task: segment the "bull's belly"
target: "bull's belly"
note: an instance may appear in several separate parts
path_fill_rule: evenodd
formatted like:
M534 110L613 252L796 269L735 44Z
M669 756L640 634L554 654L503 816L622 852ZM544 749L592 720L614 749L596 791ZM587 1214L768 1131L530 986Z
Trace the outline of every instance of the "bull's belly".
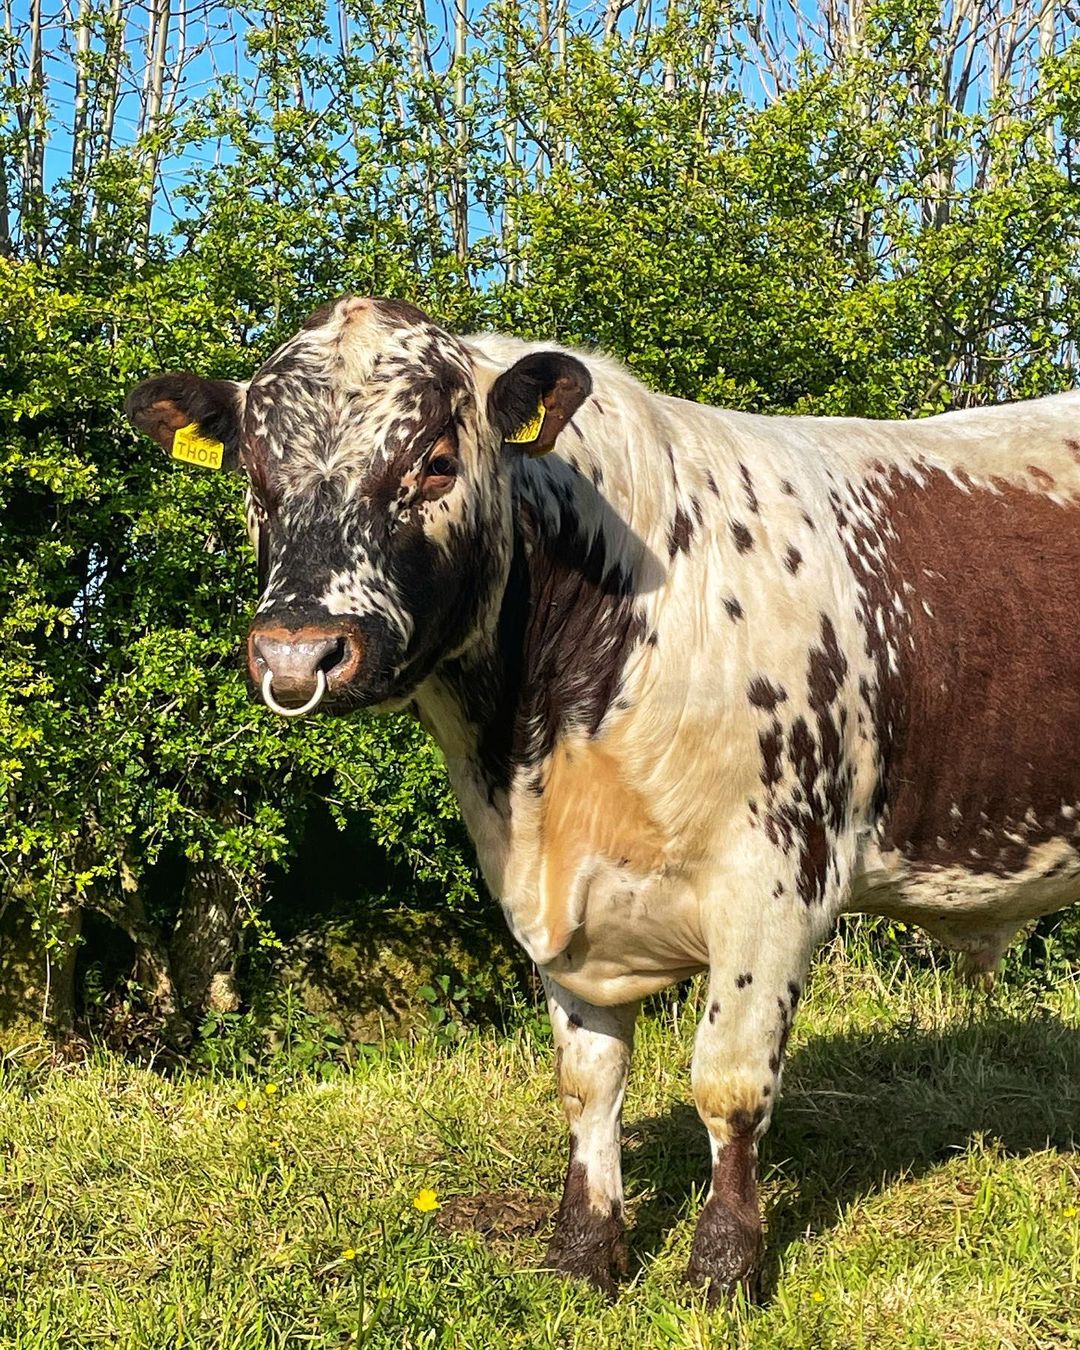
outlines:
M845 911L882 915L922 927L949 946L979 958L1001 950L1010 935L1027 922L1080 901L1080 851L1073 839L1057 838L1033 847L1023 866L1005 874L965 869L955 865L913 867L897 852L868 848L856 873Z
M599 864L589 882L582 921L563 950L541 967L547 976L575 995L599 1006L639 1000L708 967L708 955L702 928L699 896L688 882L670 875L636 876L609 864Z

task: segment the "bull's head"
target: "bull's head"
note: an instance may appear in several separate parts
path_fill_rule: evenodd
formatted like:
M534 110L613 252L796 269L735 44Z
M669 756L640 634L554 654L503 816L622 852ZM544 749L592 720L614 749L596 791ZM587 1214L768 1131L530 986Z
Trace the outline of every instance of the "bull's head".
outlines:
M174 373L143 381L126 400L129 419L172 454L182 441L220 442L224 466L247 474L249 524L259 559L261 597L248 635L248 673L270 707L292 716L323 701L333 710L402 705L443 658L462 653L491 627L508 572L512 548L510 473L514 456L544 454L591 390L590 375L581 363L561 351L535 351L502 370L405 303L347 297L316 310L298 334L278 348L247 385Z

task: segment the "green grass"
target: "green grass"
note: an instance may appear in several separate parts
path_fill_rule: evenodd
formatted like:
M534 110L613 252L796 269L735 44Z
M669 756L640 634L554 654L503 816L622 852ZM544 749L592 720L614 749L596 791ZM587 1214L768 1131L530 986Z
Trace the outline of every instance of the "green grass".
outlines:
M391 1050L327 1081L281 1072L270 1094L267 1080L163 1074L98 1053L77 1067L36 1066L31 1055L7 1061L0 1084L0 1344L5 1347L324 1346L840 1347L1080 1345L1080 983L1001 990L976 998L942 972L877 971L837 945L818 969L793 1039L780 1110L762 1155L769 1252L764 1305L710 1313L680 1285L707 1165L707 1146L690 1099L688 1069L695 1003L643 1022L625 1114L625 1158L633 1273L611 1306L586 1289L537 1272L549 1221L561 1183L565 1145L544 1029L526 1023L511 1034L477 1033L452 1050L429 1043ZM490 1194L496 1235L454 1230L446 1218L469 1206L453 1197ZM431 1216L411 1205L421 1187L434 1187L444 1207Z

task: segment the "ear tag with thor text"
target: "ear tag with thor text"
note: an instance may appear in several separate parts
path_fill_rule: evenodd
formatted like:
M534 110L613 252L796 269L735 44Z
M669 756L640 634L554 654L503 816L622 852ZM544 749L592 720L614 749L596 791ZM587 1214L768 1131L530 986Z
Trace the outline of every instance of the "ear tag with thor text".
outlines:
M192 423L175 430L171 454L173 458L198 467L214 470L218 470L222 467L224 447L222 442L202 435L198 423Z
M528 445L536 441L539 436L543 426L546 414L546 409L542 399L538 402L537 411L534 417L519 427L511 434L504 436L504 442L508 444Z

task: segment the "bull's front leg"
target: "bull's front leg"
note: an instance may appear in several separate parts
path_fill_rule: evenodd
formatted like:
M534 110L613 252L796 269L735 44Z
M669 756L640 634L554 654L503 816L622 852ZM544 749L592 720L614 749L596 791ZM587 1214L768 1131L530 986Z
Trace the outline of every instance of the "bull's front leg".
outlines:
M766 884L761 873L734 894L729 888L717 905L722 921L711 936L708 1000L696 1033L691 1079L698 1112L709 1133L712 1159L711 1186L695 1232L687 1277L692 1284L707 1287L710 1305L740 1290L755 1295L764 1240L757 1185L757 1146L768 1126L778 1091L783 1056L812 952L825 918L820 908L812 915L796 896L790 879L770 873Z
M559 1092L570 1130L570 1154L563 1195L545 1262L547 1267L588 1280L610 1296L615 1292L615 1279L626 1271L621 1164L621 1111L631 1056L638 1003L600 1008L575 997L545 978L555 1049Z

